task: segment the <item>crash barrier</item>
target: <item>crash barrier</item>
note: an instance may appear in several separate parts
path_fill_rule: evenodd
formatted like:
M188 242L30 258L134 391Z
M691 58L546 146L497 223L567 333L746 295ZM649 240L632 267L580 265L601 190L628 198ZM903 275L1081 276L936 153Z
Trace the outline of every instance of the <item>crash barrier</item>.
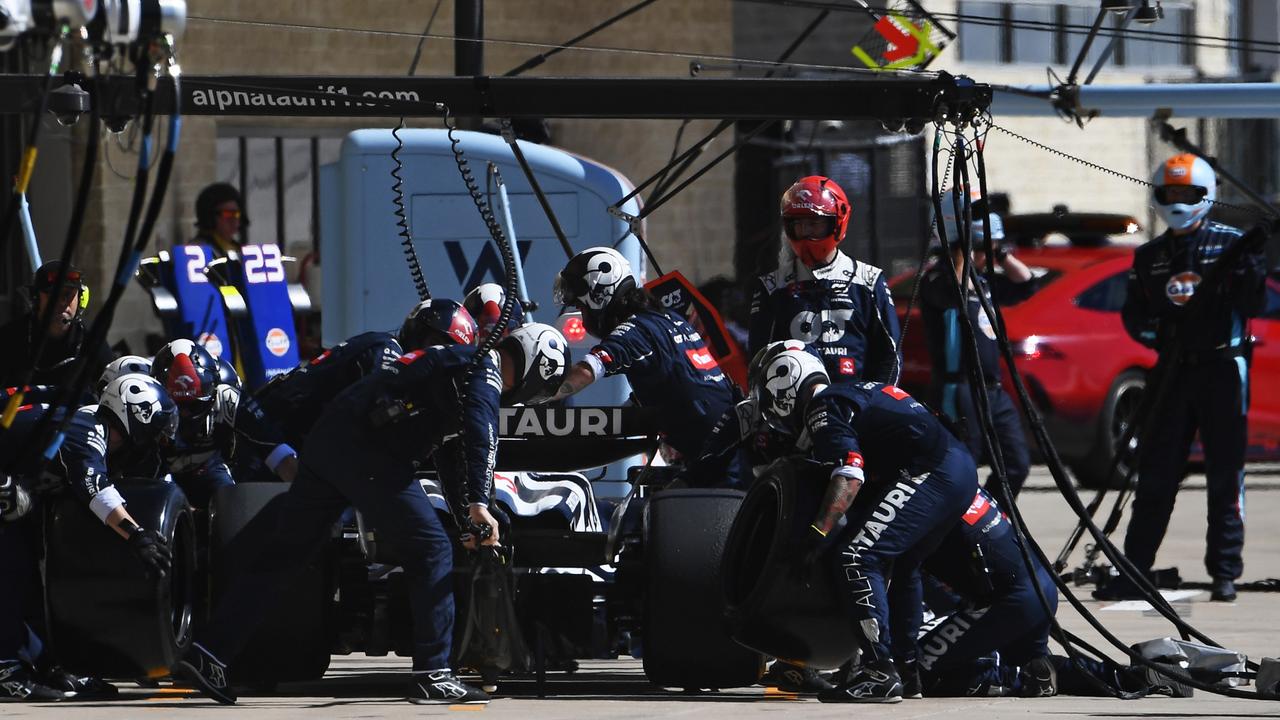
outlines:
M763 672L764 656L733 642L726 619L720 568L730 530L745 495L741 491L722 489L682 489L659 491L650 497L644 519L643 559L644 564L643 665L647 678L657 685L690 689L740 687L754 684Z
M173 551L172 570L166 578L150 577L122 538L96 518L79 498L67 492L49 505L45 521L45 585L49 641L61 664L74 673L106 677L153 678L168 676L170 667L189 648L195 603L196 535L192 512L182 491L175 484L148 480L121 480L115 484L139 526L159 532Z
M859 645L848 611L840 605L833 576L824 562L804 563L801 548L809 524L817 514L826 486L825 475L815 464L785 457L771 465L747 494L726 541L722 569L723 589L732 636L740 644L771 656L818 667L839 667L856 654Z

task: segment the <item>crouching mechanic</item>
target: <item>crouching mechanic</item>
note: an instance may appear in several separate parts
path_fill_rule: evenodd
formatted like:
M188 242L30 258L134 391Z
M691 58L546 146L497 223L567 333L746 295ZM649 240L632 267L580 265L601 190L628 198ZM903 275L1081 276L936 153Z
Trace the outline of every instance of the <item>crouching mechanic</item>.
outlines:
M114 380L104 389L99 404L74 411L52 460L46 466L41 452L44 443L34 435L50 406L26 405L16 415L12 427L0 436L0 454L6 473L0 477L0 700L38 701L115 695L114 687L90 678L76 678L51 667L39 676L22 658L34 659L23 604L35 557L18 522L33 509L40 495L66 487L84 501L97 518L122 537L148 573L164 577L170 569L171 553L162 535L141 527L129 513L109 474L109 467L127 467L172 439L178 422L177 408L160 385L146 375L130 374Z
M739 396L696 330L677 314L665 310L647 290L639 285L626 258L612 248L596 247L585 250L572 258L556 279L555 302L581 310L585 329L601 340L584 359L573 366L554 399L561 399L582 390L601 377L622 373L633 388L636 404L657 409L664 442L689 461L698 457L721 416L732 407ZM736 462L713 484L734 485L738 483Z
M861 635L862 663L845 683L817 695L824 702L900 702L903 686L891 652L888 595L889 573L909 584L923 561L969 507L977 490L976 468L967 451L926 408L896 386L866 382L831 385L820 360L797 343L787 342L770 344L751 364L751 388L763 421L800 440L797 447L820 462L833 464L828 488L810 530L811 556L832 562L853 621ZM869 475L872 494L849 519L849 524L835 543L838 553L826 553L827 538L850 509ZM922 601L918 579L906 593L895 592L895 603L918 607ZM913 638L918 628L902 627Z
M275 598L312 553L328 539L331 526L352 503L390 541L404 549L414 637L413 679L408 698L415 703L485 703L489 696L460 682L449 666L454 616L451 542L414 473L416 461L433 460L438 467L457 462L461 468L440 473L441 479L462 478L465 486L445 489L468 535L467 546L499 544L498 526L488 509L496 451L499 401L537 403L550 397L561 380L569 359L567 341L548 325L529 324L499 342L496 353L477 358L475 348L466 345L436 346L408 353L386 369L375 372L334 398L312 429L303 448L299 475L284 495L274 538L254 563L233 580L206 628L174 670L220 703L235 703L223 658L234 660L271 607L263 598ZM461 432L462 453L438 452L442 443Z
M162 454L165 464L194 507L205 510L217 489L235 484L227 460L234 447L235 419L240 393L233 385L223 384L218 361L203 347L188 339L179 339L170 342L158 352L151 366L150 374L165 387L179 408L180 420L177 438ZM275 464L282 478L291 479L294 468L282 463Z

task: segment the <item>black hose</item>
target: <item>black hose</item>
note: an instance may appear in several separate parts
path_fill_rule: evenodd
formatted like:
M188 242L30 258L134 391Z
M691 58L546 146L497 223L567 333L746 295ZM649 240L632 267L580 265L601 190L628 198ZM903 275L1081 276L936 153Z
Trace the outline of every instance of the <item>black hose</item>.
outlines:
M1071 508L1084 519L1080 499L1066 478L1062 464L1027 393L1025 384L1016 366L998 307L991 303L983 302L983 311L987 313L997 334L997 341L1033 430L1049 465L1051 473ZM1174 669L1152 662L1130 648L1111 633L1078 601L1062 579L1054 575L1055 583L1082 617L1111 643L1134 661L1163 675L1204 691L1227 696L1254 699L1265 699L1256 693L1248 693L1201 682L1179 669ZM1142 587L1146 577L1140 577L1139 587L1155 598L1148 598L1153 606L1184 632L1188 632L1205 642L1218 647L1222 646L1180 620L1154 588ZM1031 536L1021 531L1024 525L1016 504L1010 503L1010 519L1017 518L1015 529L1019 534L1019 538L1034 550L1039 561L1048 567L1048 559ZM1119 554L1089 519L1088 524L1109 557ZM1123 572L1140 575L1121 555L1119 561L1112 559ZM988 413L984 426L989 444L993 441L994 432ZM963 312L965 335L973 341L972 326ZM968 279L974 279L970 268L964 276ZM1225 258L1215 268L1226 265ZM976 351L976 344L966 350Z
M975 388L985 388L974 330L968 311L968 287L971 281L971 206L968 192L953 192L951 197L962 256L960 274L957 278L945 221L939 222L937 227L942 253L952 270L947 277L953 281L964 344L963 349L971 376L970 388L983 432L983 439L992 470L1000 486L999 502L1008 506L1010 521L1018 541L1019 550L1042 609L1049 619L1051 632L1095 688L1114 697L1122 697L1117 690L1085 670L1076 650L1069 642L1057 621L1053 606L1039 582L1036 563L1028 552L1026 531L1016 511L1008 485L1005 465L1000 445L997 441L985 389L976 392ZM952 159L957 187L963 189L968 188L967 160L963 135L957 134ZM933 175L933 196L936 218L943 218L941 193L938 184L937 160L941 150L935 145ZM975 283L980 299L984 294Z
M405 127L405 117L401 116L398 125L391 131L397 146L390 152L394 166L390 173L393 179L392 189L393 193L394 214L397 218L396 223L413 284L421 302L432 298L423 273L407 218L404 200L402 171L404 166L398 156L405 146L399 134Z
M457 168L477 210L500 251L504 266L504 300L494 327L479 345L467 370L467 382L462 383L459 407L461 413L465 413L470 378L477 372L481 372L484 360L506 333L518 298L518 283L514 250L473 175L463 151L448 107L442 105L444 122ZM459 417L463 449L468 445L465 417ZM466 454L463 450L462 458L465 465ZM464 465L464 479L466 474Z
M169 120L169 135L164 153L158 167L155 186L144 213L143 207L148 179L154 121L154 91L146 89L146 74L149 69L139 58L138 73L143 95L143 134L133 200L114 280L105 303L89 330L86 342L90 348L99 346L104 342L118 305L136 269L161 209L179 144L181 128L179 77L174 76L174 108ZM89 356L84 353L75 363L71 382L62 390L55 406L70 409L82 394L89 380L86 374ZM73 414L66 411L44 451L46 461L51 460L61 443L65 429ZM40 438L53 413L46 413L34 437ZM36 451L41 443L36 443L32 449Z
M100 140L100 104L97 96L100 86L95 73L90 89L91 101L88 135L84 162L60 260L60 266L54 282L49 292L51 298L33 330L32 345L34 349L32 356L38 362L43 355L48 339L48 329L56 310L56 301L65 286L75 250L78 245L94 176ZM24 394L22 388L32 383L35 370L34 365L25 372L16 392L5 409L4 418L10 421L17 407L21 406ZM0 427L7 430L9 425L6 421ZM80 347L85 348L82 338Z

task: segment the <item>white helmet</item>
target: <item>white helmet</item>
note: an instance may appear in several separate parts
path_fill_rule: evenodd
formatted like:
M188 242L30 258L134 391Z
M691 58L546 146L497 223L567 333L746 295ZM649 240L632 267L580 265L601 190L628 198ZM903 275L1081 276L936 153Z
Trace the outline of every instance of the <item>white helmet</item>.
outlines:
M476 325L478 340L483 340L492 331L500 317L501 311L506 299L506 292L502 285L495 283L483 283L472 289L463 299L463 306L470 314ZM513 304L511 314L504 335L509 333L512 329L523 324L525 320L522 304L518 301Z
M1153 191L1153 209L1171 230L1179 231L1189 229L1205 217L1216 198L1217 183L1215 172L1206 160L1190 153L1183 153L1170 158L1156 169L1152 179Z
M537 404L545 401L554 395L561 383L571 361L569 346L562 334L554 327L540 323L530 323L514 329L498 343L497 349L507 355L515 364L514 370L515 386L503 394L502 400L504 404Z
M554 291L556 302L562 305L575 305L585 310L603 311L620 292L637 284L630 263L622 254L612 248L600 246L587 249L574 256L556 278Z
M942 223L944 227L948 244L958 247L961 241L954 202L955 198L960 195L960 188L953 188L951 192L945 194L941 201L942 209ZM985 239L985 229L982 219L981 210L986 207L979 189L975 188L970 192L971 212L971 240L975 250L982 250ZM992 212L988 214L992 232L992 241L997 244L1004 240L1004 230L1002 220L998 214Z
M100 396L97 413L100 418L113 422L118 430L122 431L134 446L143 446L162 438L172 442L178 426L179 416L177 406L160 383L148 375L132 373L122 375L107 384Z
M808 400L816 386L830 384L823 362L804 344L795 340L772 342L760 350L752 360L748 373L751 398L755 402L757 410L768 425L776 430L793 435L797 434L801 423L802 403Z
M152 365L151 360L140 356L132 355L124 355L106 365L95 387L95 394L100 396L107 385L120 376L131 373L150 374Z

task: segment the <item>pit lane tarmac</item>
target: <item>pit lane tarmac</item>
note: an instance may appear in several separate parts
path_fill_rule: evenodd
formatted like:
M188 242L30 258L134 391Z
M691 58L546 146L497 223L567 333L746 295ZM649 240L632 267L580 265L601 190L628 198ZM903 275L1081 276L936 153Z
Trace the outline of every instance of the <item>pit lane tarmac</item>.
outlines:
M1229 718L1280 717L1280 701L1254 701L1219 697L1200 692L1188 700L1158 697L1129 701L1101 698L1056 697L1039 699L985 698L907 700L896 705L855 707L825 704L759 687L693 694L653 687L645 681L639 660L585 660L576 673L548 672L542 699L534 677L502 678L496 699L488 706L414 706L403 701L409 663L407 658L336 656L322 681L282 685L269 695L245 692L236 708L222 707L185 689L168 686L145 688L122 681L120 699L112 702L67 702L50 705L0 704L0 717L90 720L218 714L247 718L388 718L470 713L515 720L696 717L701 718L779 717L848 718L854 715L884 717L980 717L984 720L1035 717L1072 718ZM1280 656L1280 592L1245 592L1232 604L1211 603L1205 591L1181 591L1175 605L1193 624L1225 646L1245 653L1252 659ZM1252 468L1247 481L1245 581L1280 577L1280 488L1280 473L1273 467ZM1184 580L1207 581L1202 562L1206 508L1203 478L1191 477L1179 495L1169 533L1155 566L1177 565ZM1037 467L1019 504L1035 534L1048 551L1059 549L1075 523L1061 498L1048 490L1048 476ZM1108 603L1086 600L1112 631L1129 643L1172 634L1170 625L1145 611L1145 603ZM1065 603L1058 615L1064 626L1100 648L1103 642ZM1090 587L1080 587L1080 595L1087 598ZM1072 559L1078 564L1083 548Z

